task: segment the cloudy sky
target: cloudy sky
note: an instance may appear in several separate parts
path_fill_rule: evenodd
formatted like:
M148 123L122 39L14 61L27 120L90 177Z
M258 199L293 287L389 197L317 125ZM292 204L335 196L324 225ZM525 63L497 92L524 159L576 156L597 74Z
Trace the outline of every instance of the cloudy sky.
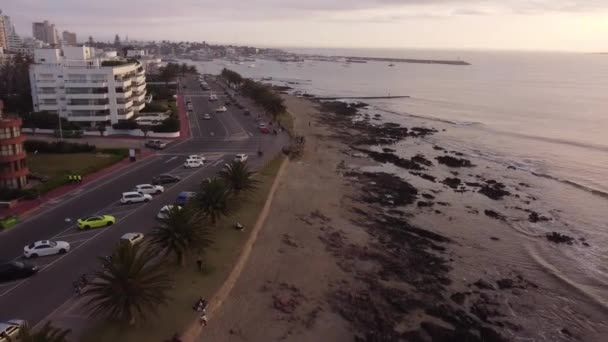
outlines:
M116 33L134 39L203 40L219 43L253 44L265 46L434 48L587 51L608 51L608 0L213 0L106 0L100 1L78 0L4 0L0 6L5 15L10 15L20 35L31 35L31 22L46 19L56 24L60 30L66 29L77 33L80 40L92 35L98 40L110 40Z

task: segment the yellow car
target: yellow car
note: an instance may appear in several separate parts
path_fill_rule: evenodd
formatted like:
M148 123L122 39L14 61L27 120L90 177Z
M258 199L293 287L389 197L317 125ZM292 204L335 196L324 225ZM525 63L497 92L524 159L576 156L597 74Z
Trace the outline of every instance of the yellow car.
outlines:
M94 228L104 227L113 225L116 221L115 216L105 215L98 216L94 216L78 219L77 224L79 229L84 230Z

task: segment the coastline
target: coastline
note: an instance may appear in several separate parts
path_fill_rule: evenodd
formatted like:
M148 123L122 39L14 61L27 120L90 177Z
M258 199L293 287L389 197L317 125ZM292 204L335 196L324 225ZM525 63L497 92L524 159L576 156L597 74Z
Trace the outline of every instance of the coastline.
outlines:
M466 338L489 341L506 341L518 338L553 341L598 340L606 330L601 321L604 307L590 307L584 297L574 294L541 269L522 262L526 256L522 238L550 249L570 247L555 244L544 234L504 229L514 215L495 205L504 201L535 202L538 196L527 183L506 184L476 159L475 166L453 167L465 159L459 151L450 151L434 144L441 132L426 128L405 130L397 125L371 125L372 116L353 123L357 108L339 114L319 113L318 103L286 95L288 109L295 117L296 131L307 139L303 159L289 164L285 178L281 182L268 220L232 293L213 318L203 336L212 340L238 340L265 341L273 338L301 341L317 340L319 335L335 341L366 340L383 337L441 341ZM379 149L370 146L402 143L425 152L406 159L390 148ZM539 213L522 205L519 222L544 222L549 213ZM460 205L464 198L480 205ZM406 170L406 179L393 176ZM460 181L467 176L478 181ZM585 244L584 240L577 239L574 244Z

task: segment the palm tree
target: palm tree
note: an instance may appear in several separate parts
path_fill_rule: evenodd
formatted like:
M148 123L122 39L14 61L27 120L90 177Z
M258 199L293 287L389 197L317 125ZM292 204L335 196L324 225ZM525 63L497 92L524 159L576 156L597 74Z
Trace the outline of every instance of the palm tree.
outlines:
M63 329L52 326L50 321L47 321L42 328L35 332L31 329L29 325L24 325L19 332L18 337L18 341L25 342L67 342L67 335L69 335L71 331L70 329Z
M195 198L198 206L202 211L210 220L213 225L220 217L228 215L229 211L228 207L229 189L222 179L217 178L209 178L202 182L200 186L200 190Z
M254 190L257 186L258 181L251 177L256 173L249 170L246 164L240 161L233 161L224 168L219 174L220 176L228 186L233 193L238 196L241 191L249 191Z
M134 246L125 243L117 247L112 256L111 262L107 262L104 258L100 258L106 268L96 273L94 279L86 288L83 294L86 299L85 307L92 316L104 316L110 319L115 319L134 325L137 318L145 319L148 314L156 312L159 305L166 304L169 298L168 293L172 284L168 274L154 251L140 248L138 245Z
M151 249L164 257L173 255L179 264L183 265L185 261L188 251L196 247L200 251L209 246L212 242L208 237L209 232L203 223L200 216L195 213L193 208L189 207L181 208L177 206L173 206L167 214L166 218L162 219L160 226L154 229L149 235Z

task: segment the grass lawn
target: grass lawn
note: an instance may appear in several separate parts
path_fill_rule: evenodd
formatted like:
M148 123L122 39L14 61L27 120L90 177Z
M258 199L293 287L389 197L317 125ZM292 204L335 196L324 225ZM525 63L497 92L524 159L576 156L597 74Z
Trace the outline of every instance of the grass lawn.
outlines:
M162 341L169 338L176 332L182 333L198 315L192 310L192 306L199 297L210 299L220 287L231 271L265 203L268 194L284 156L279 156L265 166L256 176L260 182L256 190L235 201L232 205L234 210L232 214L218 222L212 237L214 243L204 255L204 272L198 272L196 265L196 255L190 255L184 267L172 266L170 270L174 278L175 287L171 294L172 300L167 307L160 307L158 317L151 316L146 322L141 322L132 327L126 327L118 323L108 322L99 323L84 333L79 340L92 342L101 341ZM246 228L242 233L232 227L237 221L242 223Z
M79 174L84 176L100 170L121 161L126 155L119 150L114 153L85 153L63 154L29 154L27 158L27 163L31 172L40 175L47 176L51 179L35 187L43 194L66 183L67 183L67 175L72 174Z

